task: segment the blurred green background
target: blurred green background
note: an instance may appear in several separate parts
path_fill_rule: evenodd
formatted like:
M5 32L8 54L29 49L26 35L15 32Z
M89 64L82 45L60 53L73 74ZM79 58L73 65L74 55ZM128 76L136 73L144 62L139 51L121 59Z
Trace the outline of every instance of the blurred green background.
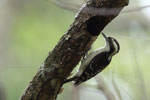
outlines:
M68 7L72 5L78 8L82 5L83 1L78 0L71 1L71 4L69 5L67 0L54 0L59 2L58 3L45 0L1 0L0 3L0 90L0 95L4 96L5 100L18 100L33 77L37 71L39 67L47 56L49 51L53 49L62 35L65 33L74 19L75 14L77 9L73 8L68 10L63 8ZM115 85L119 88L123 100L150 100L150 91L149 87L150 81L149 76L150 78L150 33L150 22L149 24L150 19L149 15L150 9L146 8L145 9L131 12L122 13L114 20L104 29L104 34L115 37L119 41L121 48L120 53L115 56L112 61L110 65L100 74L104 79L108 87L113 93L117 98L119 94L115 90L113 81L115 81ZM80 99L87 100L93 99L98 100L107 100L104 93L99 89L97 89L97 83L94 78L79 86L81 87L74 88L71 83L64 85L64 92L58 96L58 100L69 100L71 99L76 100ZM148 0L132 0L129 5L124 11L146 5L150 3ZM104 41L101 35L100 35L93 45L93 49L99 48L104 45ZM77 68L73 71L76 73Z

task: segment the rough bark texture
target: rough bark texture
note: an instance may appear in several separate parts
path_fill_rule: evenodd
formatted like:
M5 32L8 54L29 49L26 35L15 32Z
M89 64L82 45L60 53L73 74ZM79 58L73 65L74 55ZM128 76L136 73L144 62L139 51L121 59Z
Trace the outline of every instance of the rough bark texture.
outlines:
M80 10L78 14L77 14L73 23L68 30L62 37L54 49L50 52L48 56L31 82L20 99L21 100L53 100L56 98L59 91L63 84L63 80L64 80L68 77L71 72L79 62L83 55L83 52L85 52L90 48L92 44L96 39L99 34L109 22L117 16L124 6L128 5L128 0L89 0ZM107 13L108 9L107 10L104 8L117 8L114 13L103 16L102 15L98 15L94 13L89 13L91 9L89 8L103 9L101 10L102 12L100 13Z

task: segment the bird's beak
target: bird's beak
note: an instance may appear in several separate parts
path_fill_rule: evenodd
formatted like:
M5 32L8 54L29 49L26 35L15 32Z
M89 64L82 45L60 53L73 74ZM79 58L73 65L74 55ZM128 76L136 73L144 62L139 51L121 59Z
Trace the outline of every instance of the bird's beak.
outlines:
M108 41L108 37L103 33L102 34L106 41Z

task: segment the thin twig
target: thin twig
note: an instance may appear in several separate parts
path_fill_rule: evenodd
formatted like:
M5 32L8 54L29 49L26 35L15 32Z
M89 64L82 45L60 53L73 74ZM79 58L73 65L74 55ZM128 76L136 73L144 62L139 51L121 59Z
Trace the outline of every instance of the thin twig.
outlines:
M123 100L121 93L121 92L118 87L118 86L115 81L115 77L113 72L112 75L112 84L114 88L119 99L119 100Z
M144 5L146 6L137 7L127 10L122 11L121 13L129 13L138 11L143 10L147 8L150 8L150 5Z
M51 0L50 1L50 2L64 9L76 12L81 6L82 5L73 4L69 2L65 1Z
M98 75L100 76L97 76L95 77L99 90L101 90L104 94L107 99L108 100L117 100L117 99L113 93L109 88L107 85L107 84L104 80L102 76Z
M75 2L73 3L69 3L66 1L65 0L61 1L55 0L51 0L52 3L59 6L60 7L71 11L75 11L75 12L82 6L78 4L75 4ZM107 13L102 13L104 9L103 8L101 9L93 8L89 8L93 11L91 12L92 11L88 12L88 11L87 9L86 13L92 13L94 12L95 14L102 15L110 15L115 14L117 9L118 9L120 8L110 9L106 8L105 10L108 10ZM121 13L130 13L138 11L143 10L147 8L150 8L150 5L144 5L146 6L137 7L122 11Z

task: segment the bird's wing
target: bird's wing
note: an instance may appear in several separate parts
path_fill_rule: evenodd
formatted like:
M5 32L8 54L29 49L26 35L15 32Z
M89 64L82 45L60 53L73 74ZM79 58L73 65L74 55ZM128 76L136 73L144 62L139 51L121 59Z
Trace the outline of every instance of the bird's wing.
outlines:
M74 76L80 76L89 64L92 59L101 52L105 51L104 50L104 48L100 48L96 50L87 55L87 57L82 60L80 67L76 75Z
M110 62L108 59L107 55L108 54L104 52L102 53L101 53L93 58L90 62L82 72L82 74L81 72L79 78L76 79L74 84L77 85L78 85L83 82L93 77L104 69Z

